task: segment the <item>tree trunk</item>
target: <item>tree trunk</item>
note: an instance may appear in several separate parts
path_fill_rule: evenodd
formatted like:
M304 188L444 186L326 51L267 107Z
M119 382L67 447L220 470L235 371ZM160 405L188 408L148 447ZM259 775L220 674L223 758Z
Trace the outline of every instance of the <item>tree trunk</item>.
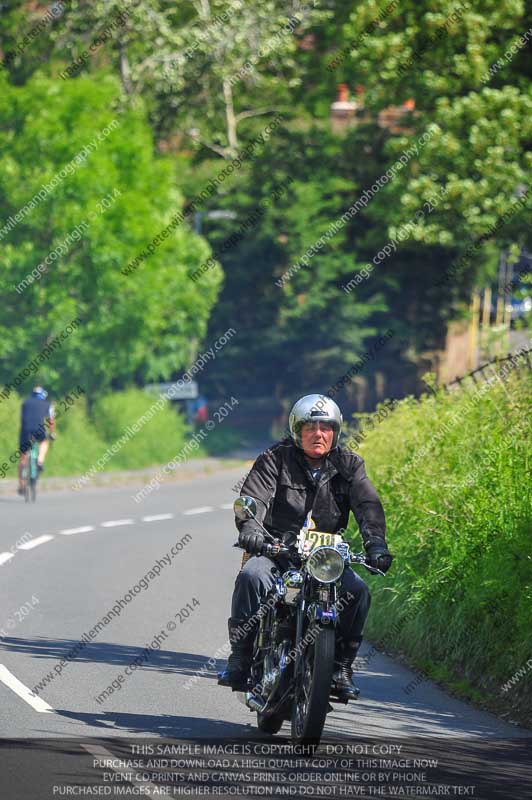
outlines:
M129 61L125 44L121 41L119 46L120 60L120 77L125 93L130 97L133 93L133 86L131 80L131 74Z
M238 142L236 129L237 125L234 109L232 89L228 79L224 77L223 84L223 89L226 113L227 129L228 148L232 156L236 155L238 148Z

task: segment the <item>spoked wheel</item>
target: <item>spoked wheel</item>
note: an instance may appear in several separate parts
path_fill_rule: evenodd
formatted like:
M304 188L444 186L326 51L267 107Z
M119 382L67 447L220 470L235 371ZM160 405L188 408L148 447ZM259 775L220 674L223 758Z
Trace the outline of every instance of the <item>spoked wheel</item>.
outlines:
M329 704L329 697L334 666L335 640L335 633L333 628L324 627L320 631L314 643L308 646L302 655L302 661L300 671L296 679L295 694L292 716L292 739L294 743L318 745L323 729Z
M36 502L36 486L37 482L36 479L30 479L29 484L29 493L32 502ZM29 498L27 498L27 503L29 500Z

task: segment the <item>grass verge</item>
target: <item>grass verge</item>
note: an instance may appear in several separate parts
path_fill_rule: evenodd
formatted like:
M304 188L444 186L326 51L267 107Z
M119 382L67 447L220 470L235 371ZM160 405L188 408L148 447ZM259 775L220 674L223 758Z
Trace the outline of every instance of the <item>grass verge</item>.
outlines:
M414 695L425 674L456 693L532 727L532 414L532 373L525 369L516 369L484 386L472 384L454 393L445 392L399 401L393 413L368 432L358 451L366 460L368 473L379 492L387 514L389 546L396 558L387 578L368 577L374 598L366 632L369 639L389 652L402 654L408 662L422 672L416 682L404 687L405 699Z

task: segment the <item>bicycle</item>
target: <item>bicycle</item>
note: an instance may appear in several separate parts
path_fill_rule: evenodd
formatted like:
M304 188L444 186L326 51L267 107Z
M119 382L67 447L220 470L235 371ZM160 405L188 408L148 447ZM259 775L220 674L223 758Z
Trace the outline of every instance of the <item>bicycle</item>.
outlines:
M22 479L24 487L24 494L25 502L36 502L36 488L38 476L38 459L39 447L38 442L34 441L29 452L27 461L26 462L22 469Z

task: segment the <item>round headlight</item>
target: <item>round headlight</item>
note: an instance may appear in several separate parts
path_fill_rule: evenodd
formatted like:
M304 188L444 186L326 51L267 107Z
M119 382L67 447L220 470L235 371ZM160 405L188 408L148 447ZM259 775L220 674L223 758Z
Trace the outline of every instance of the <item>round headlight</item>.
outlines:
M343 573L344 569L344 561L340 553L334 548L323 546L325 547L319 547L313 551L307 561L307 568L310 575L317 580L324 583L332 583L339 579Z

